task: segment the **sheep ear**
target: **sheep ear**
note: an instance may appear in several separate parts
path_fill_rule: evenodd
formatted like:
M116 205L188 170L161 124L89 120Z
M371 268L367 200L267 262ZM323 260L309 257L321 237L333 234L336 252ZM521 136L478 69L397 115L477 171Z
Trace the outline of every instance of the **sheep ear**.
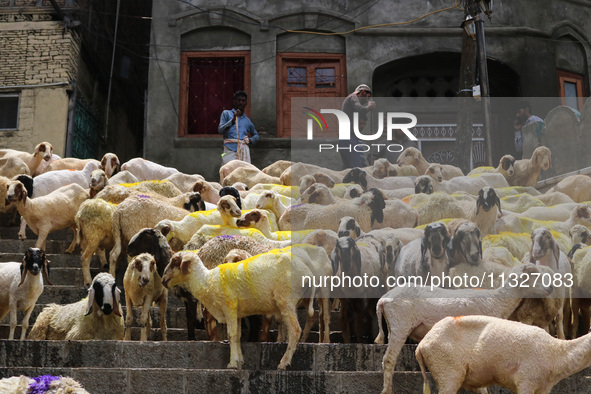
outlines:
M331 254L331 261L333 273L335 276L337 272L339 267L340 255L340 248L338 244L338 242Z
M85 315L86 316L87 316L92 313L92 309L94 301L95 293L95 291L93 287L91 286L88 291L88 296L87 311Z
M499 198L498 195L495 195L495 204L498 206L499 212L501 215L503 214L501 208L501 203Z
M361 257L359 248L355 245L355 247L353 257L353 262L352 262L356 268L356 271L359 275L361 272ZM381 261L383 257L383 253L381 253L380 256L380 261ZM382 262L379 263L382 264Z
M555 259L558 265L558 262L560 258L560 249L557 242L554 242L553 252Z
M120 298L121 292L119 288L117 287L115 287L114 291L115 301L114 299L113 312L114 314L121 317L121 313L119 305L120 305Z
M20 265L21 280L18 286L22 285L23 281L24 282L28 271L25 266L26 264L25 258L24 257L21 266Z
M50 261L48 259L44 258L44 259L43 278L47 285L52 285L52 283L49 279L49 269L50 271L49 265Z

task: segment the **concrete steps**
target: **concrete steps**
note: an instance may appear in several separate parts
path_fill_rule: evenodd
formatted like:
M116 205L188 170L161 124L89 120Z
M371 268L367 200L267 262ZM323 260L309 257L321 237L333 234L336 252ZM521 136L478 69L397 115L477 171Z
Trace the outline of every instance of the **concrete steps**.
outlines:
M386 346L357 344L317 344L317 325L312 332L307 343L298 344L291 366L285 371L276 371L277 366L286 348L286 343L241 343L245 361L241 371L226 369L230 352L228 342L208 342L203 329L196 329L197 341L185 341L187 335L184 303L171 295L167 312L168 342L161 342L158 308L151 308L152 324L151 340L140 344L139 309L133 311L135 317L131 341L17 341L0 340L0 378L23 374L32 377L44 374L69 376L77 380L91 393L250 393L300 393L304 394L345 393L380 393L383 382L381 364ZM65 304L78 301L88 295L83 286L79 249L70 255L63 253L72 240L72 231L68 229L51 234L47 242L47 251L51 266L50 276L53 284L46 286L30 318L30 326L47 303ZM423 380L414 355L415 345L405 345L399 357L394 378L394 390L398 393L422 393ZM21 261L26 248L34 246L36 236L29 231L27 240L17 240L17 227L0 228L0 262ZM591 393L591 369L587 369L560 383L551 393ZM331 314L331 341L341 341L338 323L338 312ZM0 338L7 338L9 329L7 316L0 323ZM99 258L92 258L91 271L93 276L101 270ZM299 320L303 327L306 317L305 311L299 310ZM118 272L117 282L122 291L122 272ZM496 387L489 391L495 393L509 393ZM16 327L16 338L20 336L20 326ZM22 312L18 312L18 323L22 318ZM431 381L432 391L438 392ZM276 336L276 331L271 332L272 339Z

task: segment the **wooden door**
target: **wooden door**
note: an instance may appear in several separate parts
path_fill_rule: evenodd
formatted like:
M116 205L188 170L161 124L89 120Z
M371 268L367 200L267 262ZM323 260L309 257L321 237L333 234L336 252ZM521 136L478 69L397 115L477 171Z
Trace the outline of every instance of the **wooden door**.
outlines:
M292 130L291 117L291 99L297 97L343 97L347 96L346 83L345 58L343 54L295 53L291 54L279 54L278 59L277 95L278 99L277 112L277 137L305 137L305 124L295 126L296 130Z

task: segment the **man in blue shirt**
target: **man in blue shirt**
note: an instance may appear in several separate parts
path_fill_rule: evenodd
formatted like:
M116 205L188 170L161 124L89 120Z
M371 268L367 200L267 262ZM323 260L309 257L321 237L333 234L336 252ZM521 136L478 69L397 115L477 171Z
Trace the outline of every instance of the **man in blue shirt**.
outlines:
M247 92L240 90L234 93L233 110L224 110L221 115L218 131L219 134L223 134L224 140L224 151L222 155L222 165L232 160L236 159L248 162L251 162L249 145L254 144L259 141L259 136L251 120L243 113L247 103ZM238 137L236 131L238 128Z

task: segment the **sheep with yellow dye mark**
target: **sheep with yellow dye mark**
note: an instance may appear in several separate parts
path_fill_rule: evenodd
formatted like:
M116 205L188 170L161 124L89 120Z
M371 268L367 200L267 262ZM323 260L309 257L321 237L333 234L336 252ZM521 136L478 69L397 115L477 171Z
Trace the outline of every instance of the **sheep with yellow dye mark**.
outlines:
M581 224L587 227L591 227L591 208L585 205L579 205L573 209L569 217L566 221L541 221L520 216L513 214L507 214L500 218L495 225L494 232L499 233L506 231L517 232L527 232L531 233L533 229L540 227L545 227L553 231L557 231L568 235L570 228L576 224Z
M135 183L124 183L116 185L111 185L107 186L95 195L95 198L101 198L106 201L118 204L131 195L144 194L157 194L168 198L180 196L182 193L172 182L166 181L153 180L151 181L143 181Z
M219 265L210 271L206 268L196 253L185 251L176 253L165 270L162 283L169 288L181 283L187 283L193 295L201 301L218 322L227 324L227 330L230 341L230 361L227 368L241 368L244 361L240 346L241 325L240 318L252 315L265 314L280 315L283 324L288 328L288 344L287 349L277 368L284 371L290 363L301 333L301 328L297 320L296 307L298 299L293 297L292 288L292 278L297 278L303 275L312 275L311 271L297 259L293 259L289 250L274 250L237 263Z
M530 250L531 242L531 234L524 232L519 233L509 232L502 232L499 234L490 234L483 238L482 242L485 252L488 248L495 247L504 247L517 259L522 260L526 253ZM572 248L572 241L568 235L555 231L550 231L556 241L561 251L566 254Z
M213 224L234 225L234 218L240 217L242 213L237 204L236 197L227 195L219 199L217 209L213 210L195 212L185 216L180 220L176 221L169 219L165 219L157 223L154 228L162 232L167 238L170 243L173 240L184 246L198 230L205 224Z
M266 190L274 191L284 196L292 198L299 198L300 196L299 186L293 186L277 184L267 184L261 183L253 186L250 189L251 192L255 191L254 192Z
M526 193L522 193L520 194L503 197L501 200L502 205L504 210L515 213L522 213L532 207L546 207L544 203L537 198Z

